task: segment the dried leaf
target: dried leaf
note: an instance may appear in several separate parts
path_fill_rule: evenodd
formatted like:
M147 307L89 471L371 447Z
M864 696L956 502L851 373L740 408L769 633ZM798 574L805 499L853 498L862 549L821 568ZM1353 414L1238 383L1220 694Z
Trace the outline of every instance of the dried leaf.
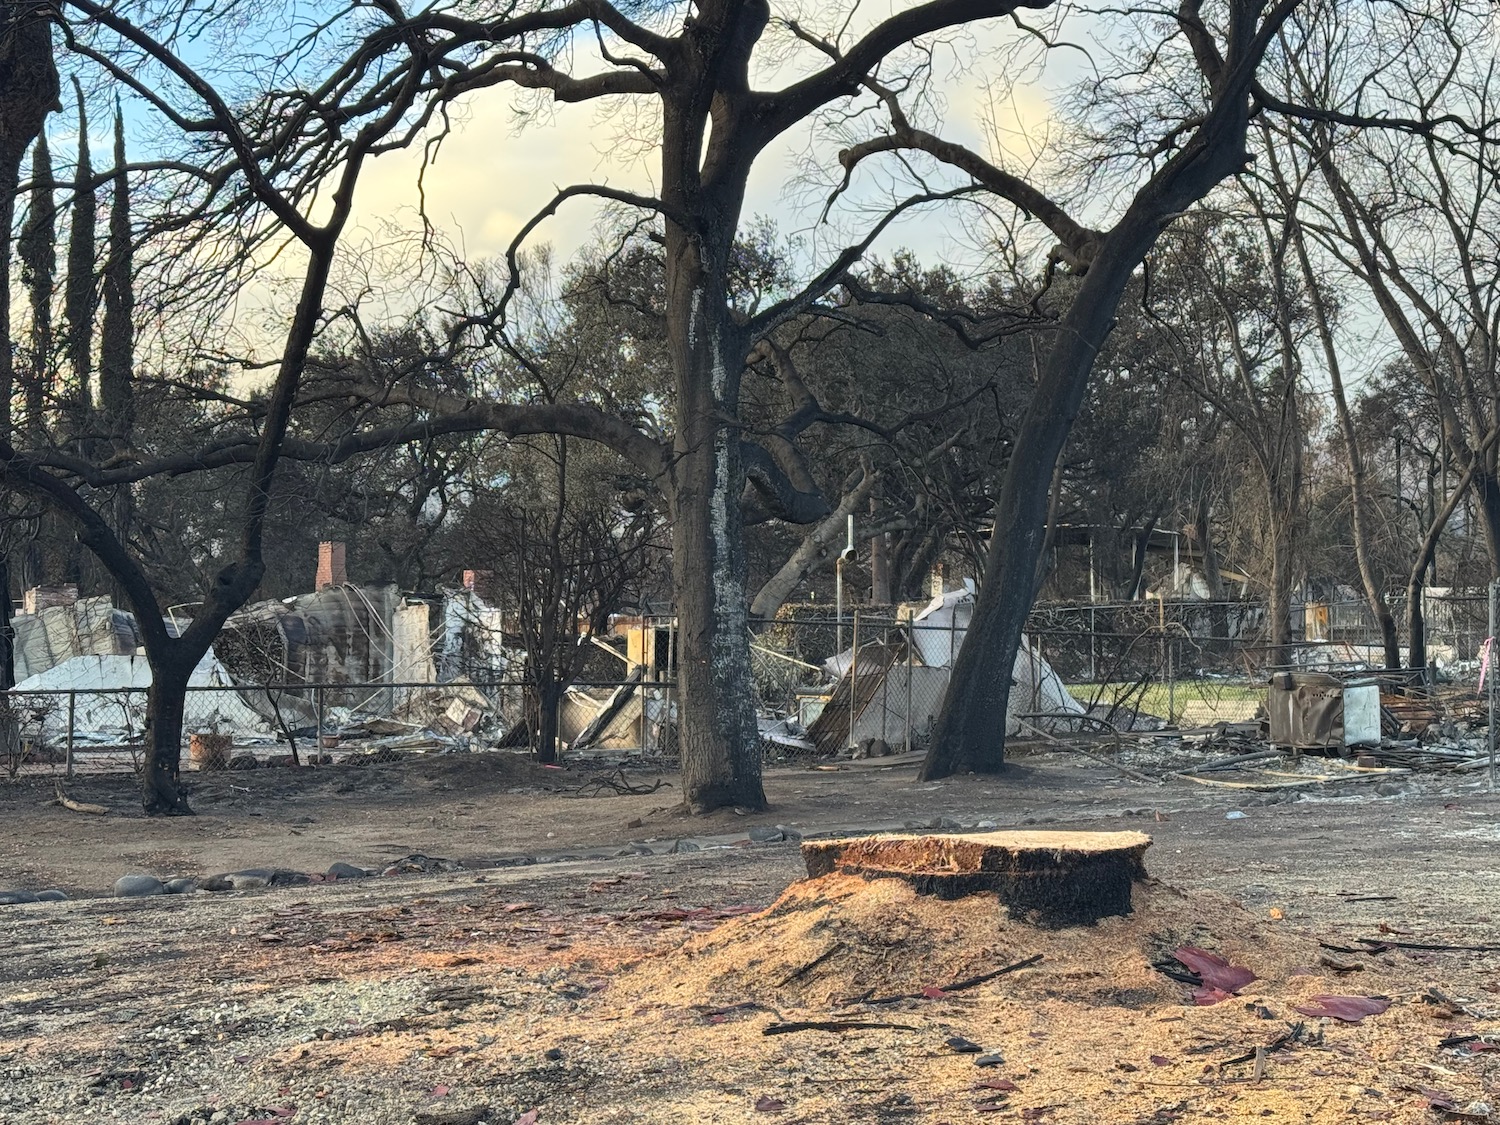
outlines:
M1195 1006L1210 1006L1233 998L1232 994L1221 989L1205 984L1194 990L1192 997Z
M985 1089L1006 1092L1019 1092L1019 1086L1007 1079L997 1078L984 1080L974 1084L971 1089L976 1091Z
M539 1108L533 1108L514 1121L514 1125L535 1125L539 1119Z
M1153 1055L1149 1056L1149 1061L1154 1065L1160 1067L1173 1065L1173 1060L1160 1055Z
M1203 984L1230 994L1235 993L1257 979L1256 974L1247 968L1233 965L1218 955L1196 947L1183 946L1173 951L1173 957L1202 979Z
M450 1087L441 1084L432 1088L429 1094L430 1097L439 1098L447 1096L450 1091Z
M786 1104L782 1101L768 1095L760 1095L754 1104L754 1111L767 1113L780 1112L786 1108Z
M922 997L929 999L940 999L949 995L942 989L935 986L926 986L921 991Z
M510 913L516 913L536 910L540 908L540 904L533 902L519 902L506 905L503 912Z
M1346 1022L1355 1023L1368 1016L1381 1014L1389 1008L1391 1000L1381 997L1318 995L1310 998L1306 1005L1292 1005L1295 1011L1313 1018L1333 1018Z

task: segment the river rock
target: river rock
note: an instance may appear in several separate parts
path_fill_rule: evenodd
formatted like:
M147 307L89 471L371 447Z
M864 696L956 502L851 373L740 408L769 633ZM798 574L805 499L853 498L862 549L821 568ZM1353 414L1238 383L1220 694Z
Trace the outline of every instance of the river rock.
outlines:
M0 905L11 905L33 903L38 901L38 896L34 893L22 890L5 890L0 892Z
M189 877L179 877L168 880L165 885L166 894L186 894L196 891L198 887L197 880Z
M326 875L337 880L358 879L370 877L371 872L363 868L341 862L334 862L327 870Z
M37 902L51 902L66 901L70 898L63 890L55 888L38 891L35 897Z
M113 892L116 897L146 897L163 894L166 888L162 881L152 876L140 874L122 876L114 885Z

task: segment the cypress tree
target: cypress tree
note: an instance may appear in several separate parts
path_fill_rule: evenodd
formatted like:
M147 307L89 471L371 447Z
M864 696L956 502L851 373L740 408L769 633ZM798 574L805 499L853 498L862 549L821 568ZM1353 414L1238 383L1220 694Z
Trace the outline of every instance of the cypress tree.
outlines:
M89 383L92 370L92 340L97 306L95 280L95 227L97 219L97 206L88 141L88 124L81 85L75 76L74 84L78 102L79 137L70 233L67 260L68 273L65 285L64 310L66 325L66 352L76 385L75 394L78 405L86 407L90 401Z
M104 307L101 335L100 373L100 404L106 419L108 432L118 445L128 444L133 424L133 258L128 177L125 170L126 160L123 118L117 102L115 122L113 192L108 222L109 236L108 252L104 269Z

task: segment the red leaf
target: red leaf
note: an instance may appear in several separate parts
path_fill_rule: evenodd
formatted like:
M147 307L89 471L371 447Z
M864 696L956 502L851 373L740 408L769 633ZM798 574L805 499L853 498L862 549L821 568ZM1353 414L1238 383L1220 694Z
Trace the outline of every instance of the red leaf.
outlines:
M1160 1067L1173 1065L1173 1060L1167 1058L1163 1056L1153 1054L1149 1057L1149 1061L1154 1065Z
M767 1095L761 1095L754 1104L755 1111L768 1113L779 1112L786 1108L785 1102Z
M1008 1079L1000 1078L996 1079L987 1079L974 1084L971 1089L976 1091L986 1089L1007 1092L1019 1092L1019 1087Z
M980 1102L975 1105L974 1109L976 1113L993 1113L1001 1111L1008 1108L1004 1103L986 1102Z
M444 1097L449 1093L450 1089L448 1086L439 1084L430 1091L430 1096L436 1098Z
M535 1125L539 1119L539 1108L534 1108L528 1111L515 1121L514 1125Z
M134 1084L133 1080L127 1078L121 1080L120 1085L121 1089L126 1091L134 1089Z
M1194 990L1192 997L1195 1006L1210 1006L1233 998L1232 994L1221 989L1205 984Z
M1235 993L1258 978L1249 968L1233 965L1216 954L1196 947L1184 946L1173 951L1173 957L1201 978L1204 984L1231 994Z
M535 910L539 909L539 904L532 902L520 902L506 905L503 912L510 913L516 913Z
M1292 1005L1295 1011L1314 1018L1333 1018L1346 1022L1357 1023L1364 1017L1383 1013L1391 1004L1390 999L1371 997L1324 995L1312 996L1307 1005Z
M1482 1040L1473 1040L1464 1045L1468 1051L1472 1052L1495 1051L1500 1051L1500 1044L1489 1042Z
M928 986L921 989L921 994L924 998L931 999L938 999L946 997L947 993L942 989L935 986Z

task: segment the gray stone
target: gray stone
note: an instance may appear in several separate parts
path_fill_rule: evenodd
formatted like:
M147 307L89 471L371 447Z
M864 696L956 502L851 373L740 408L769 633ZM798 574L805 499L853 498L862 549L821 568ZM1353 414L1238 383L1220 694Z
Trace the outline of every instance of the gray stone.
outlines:
M165 885L166 893L175 895L192 893L198 889L197 881L189 877L179 877L168 880Z
M37 893L35 897L37 902L51 902L66 901L70 898L62 889L52 888Z
M226 874L216 874L205 878L198 881L198 889L211 892L221 892L235 889L230 876Z
M1405 792L1405 787L1398 782L1392 781L1385 781L1377 784L1375 790L1377 795L1385 797L1397 796Z
M236 890L261 889L270 886L270 876L256 872L238 872L226 874L225 878L231 889Z
M136 874L123 876L114 883L113 893L117 897L145 897L163 894L166 888L162 881L152 876Z
M672 854L676 854L700 851L699 845L690 840L684 839L679 839L675 841L671 850Z
M784 841L785 835L779 828L771 827L757 826L749 829L748 835L752 841L764 843Z
M33 903L38 901L38 896L31 892L19 890L0 891L0 905L11 905Z
M336 879L360 879L370 877L371 872L363 868L341 862L334 862L327 870L326 874Z

